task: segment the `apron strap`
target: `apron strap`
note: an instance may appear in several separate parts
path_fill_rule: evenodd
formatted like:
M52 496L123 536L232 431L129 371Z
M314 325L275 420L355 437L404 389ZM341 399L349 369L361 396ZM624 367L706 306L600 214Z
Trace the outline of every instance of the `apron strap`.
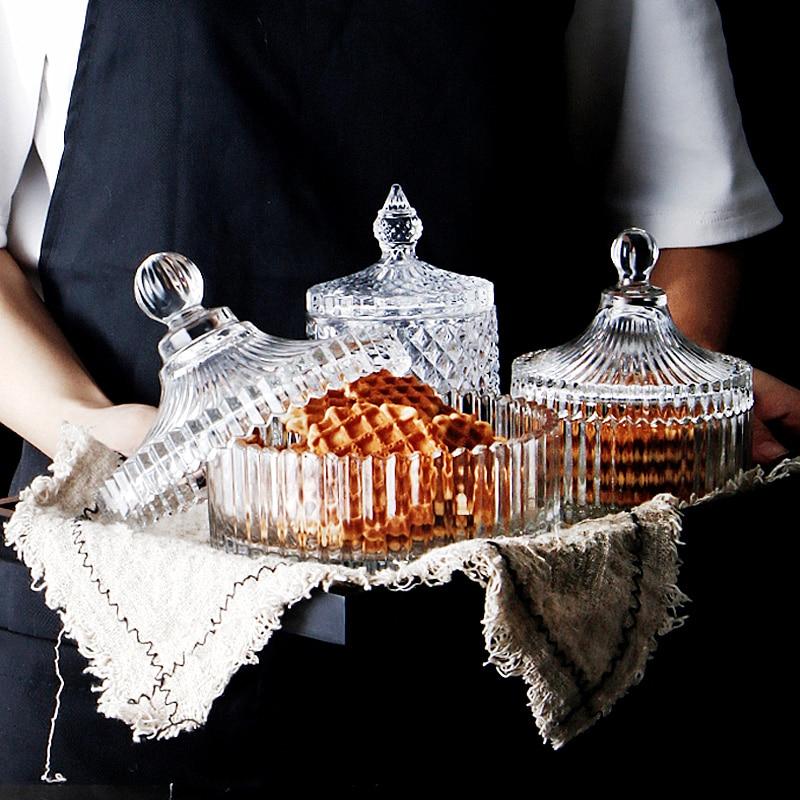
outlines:
M10 506L14 505L20 500L18 495L11 496L0 498L0 518L10 518L13 514L14 509Z

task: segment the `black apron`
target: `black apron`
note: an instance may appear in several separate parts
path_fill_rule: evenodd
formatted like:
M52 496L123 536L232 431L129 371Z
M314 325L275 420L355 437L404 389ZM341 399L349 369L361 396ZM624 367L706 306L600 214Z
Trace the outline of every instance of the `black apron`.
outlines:
M560 2L537 5L534 26L520 25L510 11L475 0L91 0L89 5L67 123L64 153L47 220L39 265L46 305L91 374L112 401L158 403L158 340L165 329L141 314L131 294L135 266L152 251L175 250L190 256L204 273L206 306L229 305L238 316L278 335L303 337L305 290L314 283L363 268L378 256L370 225L392 182L400 182L426 225L419 255L434 264L495 281L503 362L543 341L531 335L532 312L553 344L570 332L552 301L568 229L561 196L572 191L563 126L563 38L572 3ZM29 578L6 550L0 593L3 675L13 687L0 715L0 783L14 758L15 780L36 780L41 767L48 715L38 713L34 726L10 744L6 735L32 699L49 704L54 686L50 642L59 626L37 596L22 588ZM96 714L86 690L81 701L66 703L54 746L55 765L73 779L151 780L168 775L161 753L188 757L180 741L147 750L130 745L127 732ZM48 459L25 442L11 491L17 491L45 469ZM39 684L12 675L24 649ZM70 750L63 742L80 727L79 745ZM199 753L198 738L217 735L210 725L191 745ZM42 625L27 625L36 613Z

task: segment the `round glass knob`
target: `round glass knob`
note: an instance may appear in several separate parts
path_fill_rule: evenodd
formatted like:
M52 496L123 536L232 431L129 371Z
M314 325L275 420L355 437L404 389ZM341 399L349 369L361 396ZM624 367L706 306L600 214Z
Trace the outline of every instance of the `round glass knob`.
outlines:
M611 249L611 258L616 267L619 277L619 286L623 287L633 284L649 284L651 274L659 255L659 249L653 237L645 230L638 228L628 228L618 235L612 244Z
M204 289L203 278L197 266L189 259L179 253L163 252L151 255L141 263L136 272L134 283L134 293L138 305L147 316L168 326L171 318L201 303Z

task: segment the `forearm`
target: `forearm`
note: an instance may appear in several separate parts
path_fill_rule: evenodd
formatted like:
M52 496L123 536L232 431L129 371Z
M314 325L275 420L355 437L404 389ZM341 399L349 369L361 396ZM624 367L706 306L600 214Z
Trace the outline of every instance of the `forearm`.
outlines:
M689 248L672 248L662 250L652 277L653 283L667 291L669 306L676 324L685 335L702 346L719 351L725 349L734 315L740 282L740 255L736 244L709 247Z
M724 350L735 308L740 279L739 249L735 244L716 247L663 250L654 272L652 281L666 290L672 315L683 333L700 344L715 350ZM754 373L755 404L753 420L753 458L757 463L769 465L800 446L800 391L757 369Z
M0 383L0 421L48 455L54 454L62 421L67 420L81 424L86 410L107 407L111 404L86 371L14 260L6 250L0 249L0 336L9 366L6 375Z

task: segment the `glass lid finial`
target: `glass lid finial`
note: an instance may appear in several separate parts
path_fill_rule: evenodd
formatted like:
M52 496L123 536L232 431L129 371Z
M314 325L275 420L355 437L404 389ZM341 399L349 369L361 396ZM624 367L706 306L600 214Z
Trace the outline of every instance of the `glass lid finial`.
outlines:
M659 249L653 237L643 229L632 227L624 230L613 241L611 247L611 258L617 270L619 277L618 288L636 284L650 284L650 277L659 255Z
M422 223L416 211L409 203L404 192L399 184L393 184L383 206L380 210L373 224L373 231L384 255L390 254L396 251L405 252L412 250L421 236L423 229Z
M148 257L138 266L134 279L134 293L137 304L148 317L166 326L168 330L160 341L158 347L159 353L165 362L204 335L238 321L228 307L208 308L203 306L204 281L200 271L193 261L180 253L170 252L159 252Z
M134 282L134 293L137 304L147 316L170 327L171 320L177 315L191 308L199 306L203 298L204 284L202 276L194 262L179 253L162 252L151 255L141 263L136 272Z

